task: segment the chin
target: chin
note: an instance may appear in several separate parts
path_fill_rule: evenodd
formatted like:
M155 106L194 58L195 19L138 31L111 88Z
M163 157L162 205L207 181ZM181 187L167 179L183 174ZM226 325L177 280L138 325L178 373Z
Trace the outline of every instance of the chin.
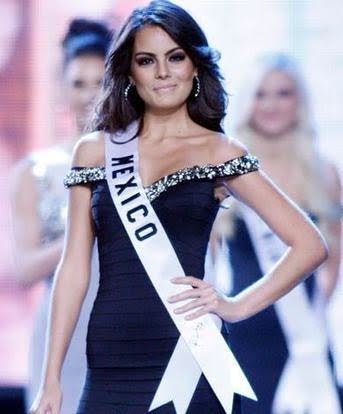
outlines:
M263 126L259 126L258 129L262 135L271 136L271 137L275 137L286 134L286 133L291 131L292 128L288 125L265 125Z
M152 105L149 106L150 109L154 111L174 111L178 110L183 107L186 103L186 101L177 101L173 100L167 100L156 102Z

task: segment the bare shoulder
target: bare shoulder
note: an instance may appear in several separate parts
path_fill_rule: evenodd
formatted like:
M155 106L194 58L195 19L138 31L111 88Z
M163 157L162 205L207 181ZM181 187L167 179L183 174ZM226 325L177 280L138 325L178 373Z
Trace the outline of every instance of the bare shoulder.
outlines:
M211 157L213 159L213 163L216 164L223 163L236 158L246 155L248 152L245 146L238 140L232 137L229 137L224 134L220 133L215 133L210 135L208 141L210 149Z
M73 151L72 166L83 167L98 167L104 165L105 149L105 134L101 131L97 131L86 135L80 138L76 144Z

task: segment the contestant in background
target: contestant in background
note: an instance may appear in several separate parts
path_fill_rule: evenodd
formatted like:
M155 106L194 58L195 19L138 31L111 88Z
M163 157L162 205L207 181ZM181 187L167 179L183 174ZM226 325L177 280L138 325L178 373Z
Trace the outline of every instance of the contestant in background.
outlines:
M284 413L339 414L337 390L329 361L327 331L325 324L325 307L334 291L339 272L341 227L339 212L341 188L336 168L317 151L316 134L305 84L295 61L289 56L282 54L271 54L260 58L252 68L251 76L245 82L236 99L236 110L233 117L233 133L259 158L261 166L282 190L301 207L323 232L329 246L329 257L315 274L289 294L257 315L238 324L228 325L229 342L251 381L259 399L258 405L252 404L245 398L242 402L242 410L244 414ZM276 265L287 248L269 228L250 210L235 202L218 220L215 233L227 239L232 277L232 294L235 295L260 278L270 266Z
M0 7L1 24L0 31L0 182L0 333L0 413L22 414L24 410L24 397L27 380L27 357L29 345L29 336L33 320L35 292L24 288L14 279L14 272L13 247L11 241L12 231L10 205L10 186L9 173L13 166L26 152L28 139L30 106L29 98L30 72L30 57L32 50L30 42L29 9L26 2L22 0L0 0Z
M66 218L67 200L67 193L62 184L64 176L70 165L72 148L77 139L84 131L89 119L89 114L101 88L104 71L104 63L111 36L110 31L104 23L92 20L77 18L71 21L62 43L63 61L63 86L67 101L75 118L76 130L75 136L56 146L32 153L18 164L13 175L13 219L17 261L17 277L23 285L28 286L43 282L45 286L44 291L35 321L30 353L29 382L27 393L27 404L31 405L34 397L39 389L43 360L48 319L48 312L54 273L62 252ZM86 330L90 311L97 287L97 272L95 271L79 322L73 338L61 379L64 392L64 399L61 413L70 414L75 412L86 371L85 344Z

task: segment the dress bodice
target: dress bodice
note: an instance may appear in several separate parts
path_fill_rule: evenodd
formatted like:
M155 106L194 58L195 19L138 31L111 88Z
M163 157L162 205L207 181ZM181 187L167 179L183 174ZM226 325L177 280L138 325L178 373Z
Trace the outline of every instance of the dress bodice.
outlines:
M61 185L61 181L65 175L69 167L71 159L71 154L61 147L54 147L49 149L39 151L32 153L29 157L29 161L31 165L31 171L35 181L38 199L37 202L37 211L40 227L40 235L41 243L44 244L52 241L63 235L65 226L67 207L67 193Z
M95 231L98 243L100 270L100 281L98 294L91 317L88 341L88 350L89 364L93 366L122 366L128 363L143 367L145 363L162 364L170 356L178 336L176 328L159 298L136 253L114 206L106 179L105 168L74 168L67 176L65 183L67 187L78 184L91 184L91 208ZM206 251L211 229L219 207L219 201L214 198L214 187L217 177L233 176L257 170L258 166L256 158L248 155L216 166L210 165L183 169L160 179L145 189L154 209L172 244L186 274L203 278ZM131 355L129 359L115 353L114 348L125 340L126 352ZM106 349L99 339L105 335L112 342L111 351ZM144 353L135 346L132 338L145 342ZM168 339L164 346L155 342L146 343L153 338ZM147 348L151 353L147 362Z

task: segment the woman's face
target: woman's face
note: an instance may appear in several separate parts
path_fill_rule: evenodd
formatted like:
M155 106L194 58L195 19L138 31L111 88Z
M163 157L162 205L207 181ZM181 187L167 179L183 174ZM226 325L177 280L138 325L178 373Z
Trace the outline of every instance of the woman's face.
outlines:
M175 109L183 105L186 101L193 87L193 79L196 74L196 69L193 63L189 57L185 52L164 30L157 26L145 26L136 34L134 44L131 65L131 72L130 81L134 83L139 95L145 103L146 109L161 110L170 110Z
M258 90L255 97L250 120L251 127L261 134L272 137L279 136L291 130L296 124L298 120L298 96L295 83L286 73L278 70L273 70L264 77Z
M66 93L69 104L76 117L77 125L80 131L83 131L89 119L90 114L98 97L101 88L104 71L104 60L102 57L95 55L82 55L71 60L67 65L65 72L65 79Z

